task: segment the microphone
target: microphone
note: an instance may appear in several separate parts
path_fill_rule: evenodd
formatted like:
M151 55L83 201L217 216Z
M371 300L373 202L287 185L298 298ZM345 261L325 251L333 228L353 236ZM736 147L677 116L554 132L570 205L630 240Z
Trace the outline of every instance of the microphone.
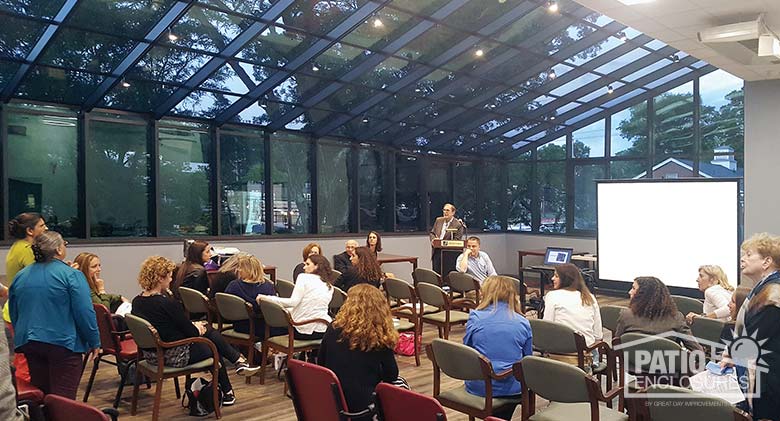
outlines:
M464 221L460 218L457 218L457 219L461 225L465 228L467 228L467 226Z

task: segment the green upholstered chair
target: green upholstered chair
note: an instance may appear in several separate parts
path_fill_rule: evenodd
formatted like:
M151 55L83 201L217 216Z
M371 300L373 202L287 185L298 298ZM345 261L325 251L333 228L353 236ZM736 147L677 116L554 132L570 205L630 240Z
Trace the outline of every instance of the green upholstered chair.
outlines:
M694 318L690 327L693 336L700 340L699 343L706 349L710 347L708 343L715 343L723 345L721 341L721 334L727 323L721 320L697 316Z
M422 283L434 284L440 287L443 286L442 278L439 274L432 270L424 268L415 268L412 274L415 287L419 284Z
M689 389L666 385L653 385L643 390L639 399L641 403L634 406L646 412L642 419L657 421L672 421L694 419L713 421L746 421L751 418L744 412L736 408L727 401L715 396L695 392ZM673 397L669 395L680 395Z
M348 295L341 289L337 287L333 286L333 290L334 289L331 301L329 304L329 312L331 316L335 316L338 311L344 303Z
M605 305L600 307L600 313L603 327L613 333L617 330L617 324L619 317L621 311L628 307L613 305Z
M681 381L687 381L687 375L692 373L683 372L682 368L688 366L689 351L672 340L667 338L639 333L625 333L621 337L613 338L613 347L617 361L617 365L623 369L619 370L620 384L631 390L641 389L642 382L638 384L634 382L626 384L624 374L628 373L637 377L640 381L652 383L666 383L670 382L674 385L680 385ZM674 370L656 370L659 362L655 355L663 355L663 366ZM649 362L644 359L639 361L638 355L649 355L655 356Z
M439 309L440 310L432 313L423 313L420 317L421 323L421 331L424 324L431 324L437 326L439 338L447 339L449 335L452 325L465 325L468 319L468 313L455 310L459 308L468 308L468 303L463 299L451 299L449 295L439 286L429 283L420 282L415 287L417 295L420 299L422 303Z
M392 278L386 278L384 285L385 292L391 305L391 313L398 321L394 322L396 330L400 332L414 332L414 353L416 366L420 366L420 358L419 354L421 329L421 323L419 319L420 313L420 305L414 287L407 282L403 280ZM429 312L435 312L439 309L429 306Z
M294 287L294 283L290 281L278 278L275 283L275 288L277 293L279 297L286 298L290 298L292 294Z
M152 416L153 421L158 420L163 383L164 379L185 376L188 380L191 374L206 371L210 372L214 381L218 380L219 362L219 354L216 347L209 339L201 337L188 338L172 342L162 342L155 328L146 320L131 314L126 314L125 320L139 350L138 357L136 375L131 408L131 415L136 415L139 388L142 374L147 376L156 383L156 388ZM171 348L192 343L205 343L216 358L209 358L180 368L168 367L164 366L164 351ZM157 362L153 364L141 358L141 349L156 349ZM221 418L218 388L214 387L213 400L216 418Z
M435 339L426 348L426 352L433 365L433 396L444 406L466 414L471 421L477 418L483 419L491 415L495 411L509 406L513 407L520 403L520 398L492 397L492 380L500 380L505 379L512 375L512 370L507 370L501 373L494 372L490 361L474 349L462 344L441 339ZM463 385L455 389L441 391L441 372L452 378L465 381L467 380L484 381L485 385L486 396L482 397L468 393Z
M208 321L212 326L212 328L220 330L232 327L231 325L227 324L220 325L221 321L213 321L214 309L211 300L199 291L191 288L184 287L180 287L179 292L180 298L183 305L188 314L195 314L202 313L206 315Z
M621 421L628 420L629 416L621 411L602 406L598 403L611 401L616 397L622 398L622 387L616 387L603 395L598 381L575 366L546 358L535 356L528 356L513 365L514 376L520 381L522 389L522 420L543 421L595 420L610 421ZM535 406L537 396L549 401L549 406L537 414Z
M450 289L450 293L460 293L463 298L466 298L466 294L473 291L475 295L474 299L468 299L471 308L476 308L480 300L480 282L472 275L455 271L451 271L448 276Z
M684 296L673 295L671 296L677 307L677 308L684 316L691 312L698 314L703 314L703 302L697 299Z
M252 304L247 302L242 298L231 294L223 293L217 293L215 296L215 301L220 320L239 321L247 320L249 324L249 333L241 333L232 328L221 331L221 333L226 342L236 345L242 349L247 349L246 354L250 364L255 364L255 343L259 342L259 338L255 335L255 329L256 317ZM246 384L251 384L251 377L246 377Z

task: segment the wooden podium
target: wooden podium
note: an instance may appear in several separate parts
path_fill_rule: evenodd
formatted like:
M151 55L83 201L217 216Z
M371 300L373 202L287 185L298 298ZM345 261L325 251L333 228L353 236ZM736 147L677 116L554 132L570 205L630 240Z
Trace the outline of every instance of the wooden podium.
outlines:
M432 259L433 265L433 270L440 274L445 282L449 272L455 270L457 256L461 254L465 246L465 241L461 240L450 240L434 239L432 243L433 253Z

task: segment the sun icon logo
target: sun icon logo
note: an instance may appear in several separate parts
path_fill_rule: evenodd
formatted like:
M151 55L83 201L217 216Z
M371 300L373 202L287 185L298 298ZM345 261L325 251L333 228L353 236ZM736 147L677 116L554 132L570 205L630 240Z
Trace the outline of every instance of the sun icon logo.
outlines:
M758 334L757 330L750 334L737 337L732 342L724 341L728 348L728 352L731 358L737 365L747 367L748 361L755 361L757 365L767 367L767 363L763 360L762 356L770 353L772 351L762 350L762 345L769 339L758 340ZM732 334L736 333L732 331Z

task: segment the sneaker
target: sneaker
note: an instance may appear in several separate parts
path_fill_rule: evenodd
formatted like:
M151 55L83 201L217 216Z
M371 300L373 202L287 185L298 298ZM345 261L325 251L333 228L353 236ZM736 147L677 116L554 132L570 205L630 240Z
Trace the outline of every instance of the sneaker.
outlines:
M231 390L223 394L222 403L223 406L230 406L235 404L236 400L235 395L233 390Z
M260 371L261 367L257 366L253 367L249 366L246 362L238 363L235 371L237 375L246 377L250 377L256 374Z

